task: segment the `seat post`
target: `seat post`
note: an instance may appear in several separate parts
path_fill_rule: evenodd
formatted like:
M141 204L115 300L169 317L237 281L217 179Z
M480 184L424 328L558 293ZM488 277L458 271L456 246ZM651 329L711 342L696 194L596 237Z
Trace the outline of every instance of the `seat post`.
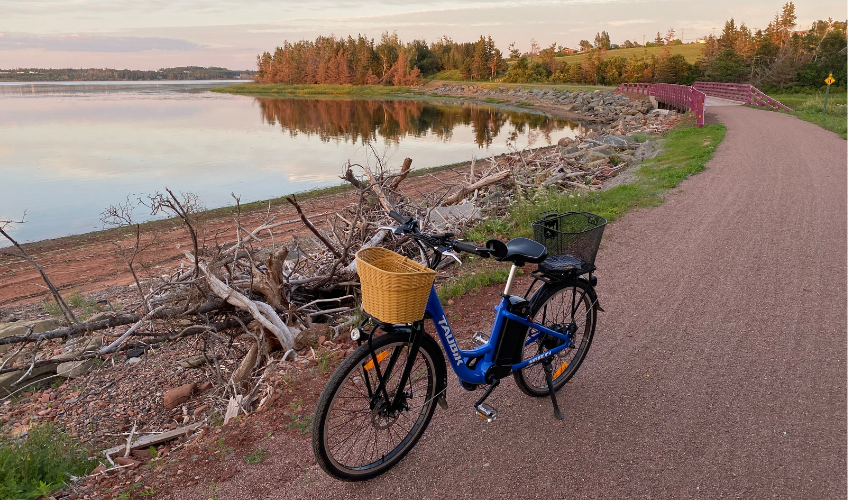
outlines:
M507 281L505 287L503 294L508 296L518 267L514 264L512 264Z

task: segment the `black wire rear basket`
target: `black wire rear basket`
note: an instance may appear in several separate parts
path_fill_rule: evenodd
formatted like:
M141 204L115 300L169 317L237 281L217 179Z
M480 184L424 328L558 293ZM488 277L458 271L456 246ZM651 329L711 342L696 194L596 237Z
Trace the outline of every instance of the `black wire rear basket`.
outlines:
M600 244L607 220L601 216L585 212L555 213L543 214L542 218L532 224L534 235L534 240L542 244L547 248L549 257L566 256L572 256L594 268L594 263ZM554 261L563 259L550 259Z

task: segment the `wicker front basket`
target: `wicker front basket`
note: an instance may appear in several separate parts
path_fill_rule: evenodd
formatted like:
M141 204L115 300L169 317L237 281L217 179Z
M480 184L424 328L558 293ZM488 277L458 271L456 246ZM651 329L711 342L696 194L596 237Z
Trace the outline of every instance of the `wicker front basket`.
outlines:
M401 324L414 322L423 319L428 299L435 277L435 271L401 255L381 247L369 247L356 252L357 271L359 275L362 288L363 310L383 323Z

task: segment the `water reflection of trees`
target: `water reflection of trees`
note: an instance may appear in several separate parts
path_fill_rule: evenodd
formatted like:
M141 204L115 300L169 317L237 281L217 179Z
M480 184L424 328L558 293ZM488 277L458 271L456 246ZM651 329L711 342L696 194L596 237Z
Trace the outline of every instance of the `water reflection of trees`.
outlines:
M409 136L418 137L431 134L445 141L450 140L455 126L470 126L479 147L487 147L492 144L493 139L504 132L511 143L526 131L534 131L549 141L549 133L569 128L574 129L577 125L569 121L551 118L540 114L513 111L469 104L449 105L409 100L362 100L257 98L263 120L270 125L278 124L293 136L301 133L318 136L322 141L339 140L358 142L372 141L378 138L397 143L402 137Z

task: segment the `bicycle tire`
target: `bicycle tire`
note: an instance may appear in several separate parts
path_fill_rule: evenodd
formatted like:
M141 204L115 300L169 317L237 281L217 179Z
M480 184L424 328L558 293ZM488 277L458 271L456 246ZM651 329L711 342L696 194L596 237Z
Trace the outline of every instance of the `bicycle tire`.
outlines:
M345 360L334 373L320 396L313 419L312 442L314 455L320 467L331 476L344 481L360 481L370 479L387 471L399 462L415 445L429 424L446 379L446 366L442 351L431 336L424 334L407 387L411 394L407 410L393 419L379 412L382 396L378 396L375 404L362 389L365 385L364 373L372 384L376 379L376 372L368 343L364 343ZM382 370L387 367L392 357L387 355L399 348L398 360L388 379L387 390L391 399L394 395L406 360L411 342L409 334L387 333L373 338L373 349ZM341 456L344 449L355 447L367 433L367 440L362 440L364 446L359 454L360 462ZM418 395L421 379L427 380L422 395ZM341 434L354 425L358 426L343 439ZM406 431L400 422L410 423ZM380 452L381 444L386 444L384 451ZM416 377L422 369L427 373ZM366 458L372 443L374 447ZM353 439L349 447L346 442Z
M593 338L597 317L597 295L587 281L579 278L573 278L558 282L547 283L531 298L530 317L536 322L554 330L573 328L573 336L572 347L563 350L553 356L553 385L555 391L559 391L574 375L585 358ZM550 394L541 362L513 372L513 376L520 390L531 397L546 397ZM525 346L521 355L521 361L559 345L562 341L553 337L543 335L530 344ZM529 330L522 341L526 345ZM561 303L557 303L557 299L563 299Z

